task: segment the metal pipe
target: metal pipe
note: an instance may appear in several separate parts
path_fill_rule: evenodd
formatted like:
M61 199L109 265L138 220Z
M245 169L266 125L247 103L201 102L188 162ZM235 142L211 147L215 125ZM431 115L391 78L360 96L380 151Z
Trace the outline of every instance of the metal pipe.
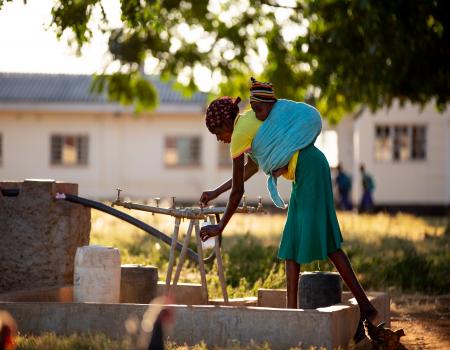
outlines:
M172 208L159 208L159 202L160 198L156 199L157 207L134 203L127 201L123 203L120 199L120 192L118 192L117 199L110 205L115 206L115 205L124 207L128 209L132 209L150 212L153 214L169 215L175 217L184 218L192 220L204 220L208 218L208 216L214 215L218 223L220 220L220 214L225 212L226 207L211 207L206 209L202 207L198 208L180 208L176 209ZM264 213L265 211L261 205L256 208L247 206L238 208L235 212L242 213ZM209 256L203 259L204 263L207 264L212 263L216 257L216 252L213 250ZM222 240L222 233L219 237L219 245L221 248Z
M70 194L60 194L58 193L56 197L58 199L63 199L75 203L99 210L106 213L116 217L129 223L141 229L164 242L170 246L173 240L168 236L158 230L147 224L127 214L102 203L91 200L74 195ZM199 258L198 254L191 249L188 249L187 254L190 260L196 263L199 263ZM182 246L178 241L176 245L177 250L181 252Z
M129 202L124 202L117 200L112 203L112 206L116 206L115 205L124 207L128 209L133 209L138 210L177 217L191 219L203 220L209 215L217 214L221 214L226 211L226 207L197 208L192 207L182 208L162 208L146 205ZM257 208L248 206L240 207L236 208L236 213L257 213L266 212L261 207Z

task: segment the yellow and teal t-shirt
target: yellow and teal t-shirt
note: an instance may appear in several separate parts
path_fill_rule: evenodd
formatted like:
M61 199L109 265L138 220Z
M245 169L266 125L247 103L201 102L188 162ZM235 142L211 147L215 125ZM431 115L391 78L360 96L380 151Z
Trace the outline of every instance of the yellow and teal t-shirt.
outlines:
M254 111L250 109L237 117L234 124L234 128L231 139L230 150L231 156L233 159L245 153L250 153L251 151L252 142L255 136L263 122L256 118ZM289 163L287 172L282 175L284 177L288 180L295 181L295 172L299 151L294 154Z

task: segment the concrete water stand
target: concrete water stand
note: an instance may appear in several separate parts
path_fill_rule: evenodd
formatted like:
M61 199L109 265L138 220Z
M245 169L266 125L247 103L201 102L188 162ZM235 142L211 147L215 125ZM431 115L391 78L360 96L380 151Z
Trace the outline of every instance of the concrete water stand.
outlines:
M193 345L203 341L208 345L222 347L237 343L244 345L251 342L260 343L269 342L274 349L287 349L301 346L304 350L311 346L330 348L347 348L355 330L359 317L359 310L351 294L344 291L341 303L328 307L310 310L285 309L285 290L258 290L258 298L247 298L231 301L231 305L227 306L220 305L220 301L214 301L212 305L200 305L200 285L188 284L180 284L177 288L177 304L168 307L175 309L175 322L169 335L170 339L179 344ZM126 337L125 320L135 316L141 318L148 307L146 304L126 304L72 303L73 291L71 286L5 293L0 295L0 309L9 311L17 321L20 331L26 334L39 334L45 332L54 332L59 335L102 333L113 339L122 339ZM384 293L369 293L369 298L380 313L380 321L384 321L389 327L390 315L390 297Z

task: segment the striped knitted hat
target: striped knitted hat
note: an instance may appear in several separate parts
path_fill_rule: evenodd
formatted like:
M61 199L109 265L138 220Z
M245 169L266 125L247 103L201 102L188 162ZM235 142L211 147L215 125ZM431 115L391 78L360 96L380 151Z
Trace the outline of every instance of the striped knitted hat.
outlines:
M207 127L212 134L215 127L220 127L225 119L235 119L239 111L238 103L241 101L240 96L235 99L227 96L218 98L211 102L206 111L205 121Z
M264 82L260 82L255 79L251 76L251 81L252 83L250 89L250 102L275 102L276 100L275 93L273 87L271 83Z

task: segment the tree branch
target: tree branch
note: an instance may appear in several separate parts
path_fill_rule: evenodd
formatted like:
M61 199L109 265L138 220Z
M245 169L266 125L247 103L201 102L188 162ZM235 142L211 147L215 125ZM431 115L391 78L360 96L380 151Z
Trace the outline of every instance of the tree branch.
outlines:
M268 0L260 0L261 3L268 6L278 8L290 9L297 10L295 9L301 10L304 8L300 6L291 6L281 5L272 1Z

